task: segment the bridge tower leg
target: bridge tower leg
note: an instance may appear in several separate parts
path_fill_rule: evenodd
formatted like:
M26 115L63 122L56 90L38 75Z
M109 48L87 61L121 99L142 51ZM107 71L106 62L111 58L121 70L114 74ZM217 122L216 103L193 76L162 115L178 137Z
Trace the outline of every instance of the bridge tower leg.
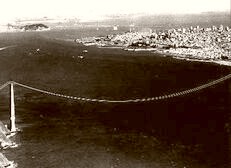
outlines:
M11 109L11 114L10 118L11 122L10 127L11 125L11 132L15 132L16 131L15 118L15 110L14 95L14 84L12 83L10 83L10 104L11 108L10 111Z

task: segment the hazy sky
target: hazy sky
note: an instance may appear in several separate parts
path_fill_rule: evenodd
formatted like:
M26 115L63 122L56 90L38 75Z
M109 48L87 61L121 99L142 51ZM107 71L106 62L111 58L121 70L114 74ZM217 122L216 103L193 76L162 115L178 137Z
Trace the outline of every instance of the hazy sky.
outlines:
M8 20L14 18L28 17L28 18L49 16L47 17L62 16L79 16L85 19L98 17L102 15L109 14L118 14L141 13L196 13L210 11L230 11L230 0L35 0L0 0L1 9L0 10L0 21Z

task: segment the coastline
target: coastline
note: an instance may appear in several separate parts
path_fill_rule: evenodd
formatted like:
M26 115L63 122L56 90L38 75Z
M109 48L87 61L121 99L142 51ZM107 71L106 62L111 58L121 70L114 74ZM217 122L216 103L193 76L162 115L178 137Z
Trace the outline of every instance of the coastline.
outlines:
M167 52L164 50L165 51L158 50L154 52L160 54L177 59L188 61L197 62L212 63L213 63L226 66L231 66L231 61L221 60L217 59L213 60L209 59L205 60L207 59L198 59L194 57L187 57L186 55L173 53Z
M83 42L82 44L87 47L90 46L94 46L98 48L116 49L121 49L130 52L148 52L157 53L163 56L167 57L171 57L175 59L183 60L187 61L200 62L209 63L213 63L225 66L231 66L231 60L225 60L213 59L215 60L210 59L206 59L200 58L202 59L197 59L197 58L193 56L189 57L189 56L183 54L179 54L173 53L168 50L153 48L128 48L121 46L102 46L96 44L96 43L89 45L85 45Z
M88 37L80 39L73 40L86 46L90 46L94 45L100 48L122 48L123 50L137 52L144 51L155 52L169 56L178 59L184 59L188 61L196 61L216 63L222 65L231 66L231 28L220 25L220 27L213 26L205 28L197 27L174 29L165 30L158 32L156 30L152 30L148 32L125 32L121 34L110 35L97 37Z
M14 148L18 146L15 142L14 142L9 138L15 135L15 132L11 132L0 120L0 145L1 143L0 147L3 151L4 150L8 148ZM4 167L15 168L17 167L17 164L13 161L9 161L5 155L4 155L2 151L0 153L0 167Z

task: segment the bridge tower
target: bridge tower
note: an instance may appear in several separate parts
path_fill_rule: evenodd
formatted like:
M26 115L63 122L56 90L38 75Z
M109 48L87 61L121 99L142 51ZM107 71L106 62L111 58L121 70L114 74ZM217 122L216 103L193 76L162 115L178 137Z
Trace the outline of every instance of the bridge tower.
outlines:
M15 109L14 94L14 85L12 81L10 84L10 107L11 105L10 114L11 114L10 117L10 122L11 120L10 126L11 132L15 132L16 131L15 118Z

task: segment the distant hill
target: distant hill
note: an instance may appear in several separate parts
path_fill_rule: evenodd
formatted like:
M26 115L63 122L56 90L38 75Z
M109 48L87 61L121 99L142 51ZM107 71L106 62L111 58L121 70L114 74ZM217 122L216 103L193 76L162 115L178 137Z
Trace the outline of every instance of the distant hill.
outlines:
M17 31L15 32L20 31L40 31L49 30L50 28L46 25L39 23L37 24L33 24L19 25L15 24L17 25L7 24L6 32L7 31Z
M29 31L33 31L40 30L49 29L49 27L43 24L29 24L31 25L26 25L21 27L22 30Z

